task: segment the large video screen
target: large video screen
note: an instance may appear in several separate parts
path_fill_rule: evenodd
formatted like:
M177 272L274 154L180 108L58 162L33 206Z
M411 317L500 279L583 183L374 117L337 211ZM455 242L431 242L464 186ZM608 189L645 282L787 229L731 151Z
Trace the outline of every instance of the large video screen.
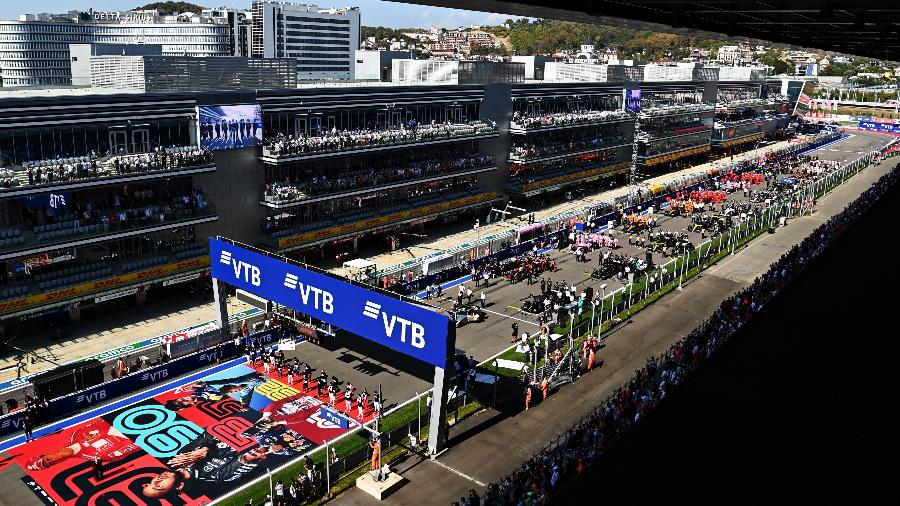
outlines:
M642 95L642 91L639 89L633 89L629 90L626 90L626 109L630 111L635 113L640 112L641 107Z
M199 138L201 147L211 150L217 150L250 147L262 144L263 138L261 107L257 104L249 104L245 105L213 106L198 106L199 130Z

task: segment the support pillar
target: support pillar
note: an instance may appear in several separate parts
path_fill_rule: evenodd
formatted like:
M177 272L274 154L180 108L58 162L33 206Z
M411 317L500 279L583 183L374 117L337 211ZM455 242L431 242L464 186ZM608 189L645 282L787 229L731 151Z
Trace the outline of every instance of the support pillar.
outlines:
M217 320L219 325L221 338L231 338L231 333L228 324L228 310L225 290L226 286L219 280L213 277L212 283L215 305L217 309Z
M429 454L435 455L443 451L446 447L447 434L448 430L446 419L447 412L446 405L448 390L448 379L443 368L435 367L434 384L432 391L432 397L429 428L428 442Z
M446 449L448 426L446 421L447 413L447 402L449 379L444 368L435 367L429 422L428 447L430 455L436 455ZM450 366L455 355L456 343L456 323L448 319L447 326L447 338L445 354L445 367Z

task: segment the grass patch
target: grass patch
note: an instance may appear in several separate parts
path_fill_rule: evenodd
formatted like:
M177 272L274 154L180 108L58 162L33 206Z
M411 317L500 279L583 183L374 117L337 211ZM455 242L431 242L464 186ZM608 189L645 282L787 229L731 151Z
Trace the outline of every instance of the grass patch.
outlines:
M511 369L500 367L495 369L491 364L487 364L482 366L478 366L476 369L477 372L490 376L496 375L503 377L514 378L518 377L522 375L522 370ZM522 361L524 362L524 358Z
M340 475L336 475L336 470L332 469L332 480L331 497L321 497L307 503L313 505L323 504L335 496L344 492L355 486L356 479L370 469L370 461L364 460L361 464ZM404 406L381 419L380 426L383 435L416 421L419 414L417 402ZM269 493L268 480L264 479L258 483L222 501L222 505L245 505L252 500L256 503L265 498ZM349 455L368 446L368 433L360 429L329 446L328 452L334 447L339 456ZM454 425L486 408L470 396L471 401L466 405L447 413L448 425ZM272 474L273 484L280 480L286 485L301 473L305 473L306 469L301 460L280 471ZM398 443L408 441L404 438L399 441L394 441L391 447L383 448L382 461L389 464L406 454L406 447ZM309 455L318 468L324 470L326 455L325 448L323 447ZM423 421L422 440L426 439L428 432L427 420ZM427 404L423 399L421 415L428 416Z

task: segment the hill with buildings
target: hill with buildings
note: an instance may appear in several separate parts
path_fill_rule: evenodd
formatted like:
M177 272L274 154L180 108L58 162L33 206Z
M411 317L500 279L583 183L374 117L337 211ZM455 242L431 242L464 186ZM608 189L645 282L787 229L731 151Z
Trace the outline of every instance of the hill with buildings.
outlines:
M135 8L135 10L161 10L167 14L177 14L189 12L199 15L203 8L202 6L187 2L177 1L166 1L164 2L154 2Z

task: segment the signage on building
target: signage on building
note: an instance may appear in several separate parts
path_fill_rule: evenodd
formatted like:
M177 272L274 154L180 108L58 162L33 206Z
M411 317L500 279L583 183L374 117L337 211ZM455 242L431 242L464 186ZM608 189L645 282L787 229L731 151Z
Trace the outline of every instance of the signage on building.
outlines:
M195 273L163 281L162 286L168 286L181 283L195 280L199 278L203 273Z
M448 317L425 307L397 299L358 285L301 267L215 239L210 239L211 276L219 280L285 306L422 361L444 368L448 353Z
M95 298L95 303L99 303L120 298L132 295L138 292L138 288L131 288L123 291L105 295L101 296Z
M151 11L92 11L92 20L99 23L110 22L141 23L152 23L157 21L157 15Z

